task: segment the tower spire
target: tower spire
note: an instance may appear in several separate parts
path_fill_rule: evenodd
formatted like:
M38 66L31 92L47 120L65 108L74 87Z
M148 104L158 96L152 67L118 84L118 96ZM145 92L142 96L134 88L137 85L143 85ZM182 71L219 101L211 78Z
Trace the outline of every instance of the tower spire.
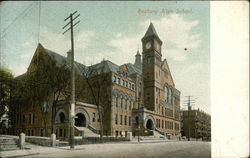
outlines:
M142 39L142 41L143 41L150 37L156 37L159 41L161 44L162 42L159 37L152 22L150 22L150 24L145 34Z

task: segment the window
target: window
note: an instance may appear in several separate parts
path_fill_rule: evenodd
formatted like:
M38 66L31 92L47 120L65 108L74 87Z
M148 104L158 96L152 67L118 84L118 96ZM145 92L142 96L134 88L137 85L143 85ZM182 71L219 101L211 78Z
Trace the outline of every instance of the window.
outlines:
M127 100L125 100L125 108L127 111Z
M45 133L44 129L41 129L40 132L40 136L45 136L45 134L44 131Z
M128 87L128 82L126 80L126 87Z
M134 90L134 84L132 84L132 90Z
M95 122L95 118L96 116L94 112L93 113L93 117L92 122Z
M127 116L125 116L124 119L124 125L127 125Z
M35 116L34 113L30 113L29 116L29 124L34 124L35 120Z
M122 85L125 86L125 82L126 81L122 80Z
M165 102L168 102L168 96L169 90L167 86L164 87L165 95L164 93Z
M129 116L129 126L131 126L131 116Z
M123 100L124 99L120 98L120 106L122 109L123 105L122 104Z
M60 129L59 132L59 137L62 137L63 135L63 129Z
M137 115L135 118L135 122L138 127L139 124L139 117Z
M162 106L162 115L164 115L164 108Z
M168 103L172 104L172 89L169 89L169 93L168 96L169 94L168 99Z
M63 112L62 111L59 115L60 121L60 123L64 123L65 121L65 116Z
M64 129L64 137L68 136L66 134L66 129Z
M118 107L118 97L116 95L116 107Z
M115 124L118 124L118 115L116 113L115 118Z
M120 125L122 125L123 120L123 116L121 114L120 116Z
M162 128L164 128L164 120L162 120Z
M32 128L31 132L31 136L34 136L34 130Z
M118 84L120 84L120 78L118 78Z
M129 87L131 90L131 83L129 83Z
M133 102L129 101L129 110L131 110L132 103Z
M116 76L114 76L114 78L113 82L116 82Z

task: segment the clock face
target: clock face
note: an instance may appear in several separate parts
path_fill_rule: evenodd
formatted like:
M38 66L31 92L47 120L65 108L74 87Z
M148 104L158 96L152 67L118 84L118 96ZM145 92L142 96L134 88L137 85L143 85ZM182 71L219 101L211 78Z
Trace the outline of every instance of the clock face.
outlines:
M151 46L151 42L148 42L146 45L146 49L149 49Z

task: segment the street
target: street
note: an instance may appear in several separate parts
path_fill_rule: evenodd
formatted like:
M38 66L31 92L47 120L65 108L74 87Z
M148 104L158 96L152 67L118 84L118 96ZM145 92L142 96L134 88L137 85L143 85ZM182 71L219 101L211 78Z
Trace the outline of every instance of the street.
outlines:
M29 153L23 154L18 155L24 157L81 157L106 158L129 157L129 158L136 157L140 157L144 158L155 157L163 158L167 157L172 158L211 158L211 143L209 142L182 141L166 142L162 142L152 141L150 142L139 142L141 143L135 142L117 143L101 144L97 144L83 145L75 146L75 150L70 150L69 147L62 147L54 148L31 145L32 150L26 151ZM2 157L9 157L3 154Z

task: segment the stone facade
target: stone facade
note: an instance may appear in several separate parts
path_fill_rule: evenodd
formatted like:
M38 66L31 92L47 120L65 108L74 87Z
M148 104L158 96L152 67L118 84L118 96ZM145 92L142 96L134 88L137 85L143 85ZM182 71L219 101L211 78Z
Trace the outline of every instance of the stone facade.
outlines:
M181 116L182 124L181 131L182 135L187 137L188 138L190 134L190 138L200 139L208 141L212 140L211 139L211 116L208 114L198 109L199 110L195 110L190 108L190 111L186 110L185 111L181 111Z
M156 32L152 22L142 40L143 51L142 55L137 51L134 64L129 63L121 65L117 65L108 60L104 60L94 65L87 67L79 63L75 63L78 72L77 77L82 79L76 87L76 91L75 122L76 129L75 135L81 135L81 130L85 132L89 130L97 134L100 132L100 120L98 110L93 97L90 92L90 88L88 88L85 80L81 75L80 71L87 68L97 70L98 74L91 77L91 80L97 82L99 77L106 77L107 83L101 89L101 93L100 102L102 103L104 112L103 119L103 134L110 136L127 136L128 132L132 132L135 135L151 135L156 131L162 134L180 135L180 119L179 115L180 109L180 93L176 88L166 59L162 60L162 42ZM24 132L28 135L44 136L45 130L45 126L41 118L43 113L38 107L38 105L27 105L20 107L17 106L16 111L12 116L14 121L12 123L13 133L18 135L20 132ZM55 107L55 118L52 122L52 109L47 109L46 121L47 133L51 133L51 128L54 127L58 139L67 139L69 136L69 115L70 105L66 98L62 97ZM40 44L39 44L34 56L45 56L52 59L60 66L60 62L65 61L67 64L68 57L64 57L58 54L46 49ZM41 67L36 66L32 58L31 63L26 74L30 71L35 71Z

